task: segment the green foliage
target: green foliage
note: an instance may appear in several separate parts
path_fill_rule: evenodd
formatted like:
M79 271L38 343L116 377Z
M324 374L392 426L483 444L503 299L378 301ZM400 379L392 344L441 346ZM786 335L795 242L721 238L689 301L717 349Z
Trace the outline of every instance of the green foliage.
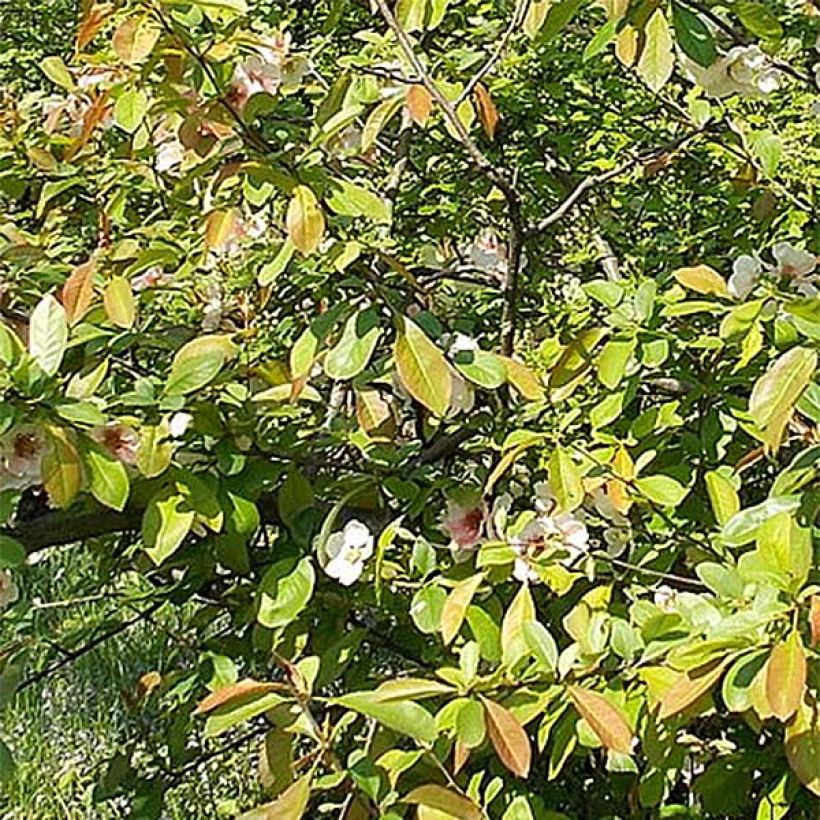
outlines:
M0 776L11 795L28 770L12 724L30 685L86 653L53 658L31 582L39 555L58 546L102 556L101 577L83 578L88 596L129 579L131 593L114 601L120 625L133 615L149 631L174 613L187 626L183 648L143 675L91 799L99 810L159 818L200 774L245 748L259 764L262 797L222 805L221 811L252 817L525 818L691 813L722 817L809 813L818 793L820 607L817 549L820 309L813 204L820 172L812 15L792 4L627 0L499 3L420 0L303 3L232 0L128 0L115 6L82 3L72 45L41 56L36 81L5 80L0 137L0 598L5 636L0 685L6 717Z

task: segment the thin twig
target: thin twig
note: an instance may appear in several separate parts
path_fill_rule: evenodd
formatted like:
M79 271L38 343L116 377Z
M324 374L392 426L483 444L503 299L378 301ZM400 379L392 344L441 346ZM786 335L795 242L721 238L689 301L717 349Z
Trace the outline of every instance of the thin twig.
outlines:
M475 166L502 194L507 204L509 226L508 235L508 275L501 333L502 341L501 345L504 355L512 355L516 331L521 259L524 237L524 225L519 195L513 182L490 162L477 145L458 116L453 103L448 100L435 82L418 56L408 35L398 22L386 0L374 0L380 13L395 36L404 55L439 108Z
M534 237L562 219L577 205L581 202L589 191L597 186L610 181L640 165L648 162L663 154L679 149L704 133L704 129L697 129L681 136L669 142L643 153L629 157L608 171L590 175L579 182L567 197L552 211L528 229L525 234L526 238Z
M155 602L136 616L109 629L76 650L67 651L63 658L45 669L31 675L24 679L16 691L21 692L53 674L117 635L139 622L148 618L164 604L164 599Z
M469 97L477 86L494 68L501 58L511 38L523 22L527 14L531 0L518 0L516 7L508 27L498 42L496 47L490 56L476 74L472 76L457 99L454 105L456 109Z

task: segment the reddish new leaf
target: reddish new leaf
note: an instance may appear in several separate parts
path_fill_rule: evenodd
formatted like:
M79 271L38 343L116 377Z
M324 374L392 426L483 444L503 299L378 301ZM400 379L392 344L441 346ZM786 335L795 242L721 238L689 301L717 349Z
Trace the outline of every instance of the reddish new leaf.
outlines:
M605 747L610 750L625 754L630 754L633 743L633 734L623 714L603 696L596 692L572 685L569 689L570 696L578 711Z
M237 698L274 691L280 687L273 683L256 681L252 679L244 679L235 683L219 688L199 702L194 714L202 714L213 710Z
M480 83L475 86L475 96L476 100L478 117L487 136L490 140L494 139L498 123L500 119L498 110L487 89L483 84Z
M491 741L501 762L512 772L519 777L527 777L529 773L531 764L531 747L529 738L521 725L511 712L499 704L485 698L481 698L485 711L487 729Z

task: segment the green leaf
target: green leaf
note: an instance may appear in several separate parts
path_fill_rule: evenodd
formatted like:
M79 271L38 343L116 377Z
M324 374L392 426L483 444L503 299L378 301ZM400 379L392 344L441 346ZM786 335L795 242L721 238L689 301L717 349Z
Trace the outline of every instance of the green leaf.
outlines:
M535 620L535 605L528 585L523 583L504 615L501 631L502 661L505 666L514 667L528 652L528 646L524 632L524 628L526 624Z
M165 388L166 395L185 395L204 387L215 378L227 360L235 355L236 347L227 335L210 335L191 340L176 353Z
M268 691L251 693L230 699L225 704L214 709L209 715L205 724L204 737L215 737L242 723L246 722L283 703L284 699L281 695Z
M16 765L11 751L4 741L0 740L0 782L7 784L13 780L16 774Z
M39 66L48 79L65 90L71 92L75 89L75 85L73 77L63 61L59 56L48 56L40 61Z
M116 124L126 132L132 135L142 123L148 110L148 97L138 89L129 89L119 96L114 106L113 113Z
M751 143L753 152L756 157L763 172L770 178L774 178L776 174L783 152L783 142L780 137L768 131L766 131L755 136Z
M283 243L279 251L272 261L263 266L260 271L258 277L258 281L261 286L267 286L273 284L282 272L284 272L294 253L295 247L289 236Z
M800 497L795 495L774 496L759 504L736 513L723 527L721 534L722 541L731 546L741 546L754 540L760 526L769 519L783 512L794 512L800 505Z
M783 27L777 17L765 4L756 2L736 2L733 8L745 28L754 35L765 40L780 40L783 35Z
M33 311L29 327L29 351L43 371L49 375L55 375L60 367L66 349L68 336L68 326L65 310L55 297L49 294L42 298Z
M684 486L674 479L663 475L655 475L640 478L635 481L636 488L645 497L655 503L665 507L677 507L690 491Z
M100 447L87 442L83 448L83 460L88 474L89 488L92 494L101 504L119 511L123 510L127 502L129 494L129 481L127 472L123 463Z
M404 94L396 94L380 102L369 115L362 131L361 146L361 152L365 153L373 147L381 132L390 120L400 109L404 102Z
M657 92L661 90L671 76L675 61L673 43L666 17L662 9L658 8L652 15L645 28L645 43L637 67L638 74L644 80L651 90Z
M611 389L617 388L623 378L637 346L637 338L629 339L614 339L608 342L602 350L598 362L598 373L601 383Z
M562 512L571 512L580 506L584 497L584 489L581 475L575 463L568 453L562 448L556 447L550 457L548 467L549 485Z
M711 471L705 474L705 480L710 501L716 519L719 525L724 526L740 509L740 501L736 490L730 479L720 472L716 471Z
M697 13L677 2L672 3L672 17L676 40L685 54L701 66L708 67L717 60L717 49L710 29Z
M606 47L615 37L620 21L618 18L612 18L603 25L589 42L585 48L582 56L583 62L588 62L602 52Z
M526 645L535 658L541 668L552 673L557 668L558 658L558 650L555 640L543 624L534 619L523 624L523 634Z
M507 379L507 369L502 358L492 353L480 350L462 351L455 356L455 366L467 379L479 386L490 390L498 388Z
M160 565L179 548L191 529L195 515L193 511L180 509L185 503L181 495L162 494L154 497L149 504L143 516L142 533L146 551L155 564Z
M379 326L379 315L375 309L369 308L350 317L346 323L340 341L327 353L324 363L324 371L333 380L349 380L359 374L367 365L377 345L381 332Z
M374 719L389 728L425 744L431 744L436 740L437 732L434 719L424 707L410 701L381 701L376 692L370 691L350 693L341 697L330 700L331 704L347 708Z
M364 216L378 223L389 223L391 219L391 209L388 202L364 187L345 180L334 180L334 187L333 192L327 200L328 205L336 214L353 217Z
M0 567L5 568L15 568L22 565L26 559L26 551L23 545L18 541L8 536L0 535Z
M265 574L259 588L259 601L257 617L258 622L268 628L278 628L286 625L294 620L311 598L315 583L315 572L310 558L305 557L296 563L291 559L284 559L274 564Z
M402 325L395 343L394 352L398 374L404 386L413 398L439 416L444 416L449 407L452 388L452 379L449 366L443 354L418 326L408 318L402 317Z
M565 27L569 23L584 4L586 0L563 0L557 4L547 3L548 11L545 22L541 28L539 38L541 42L548 43L558 36Z

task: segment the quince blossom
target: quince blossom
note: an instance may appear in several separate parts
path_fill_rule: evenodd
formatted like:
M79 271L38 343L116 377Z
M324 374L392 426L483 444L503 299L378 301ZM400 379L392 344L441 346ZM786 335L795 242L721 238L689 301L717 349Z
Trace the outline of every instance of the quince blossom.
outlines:
M517 554L513 572L514 577L522 583L536 583L541 579L532 565L546 549L559 548L569 553L560 562L566 564L571 564L586 551L589 541L589 535L586 525L572 514L566 513L555 516L543 515L529 522L512 544Z
M252 96L259 93L276 94L281 87L298 85L306 72L307 66L304 58L289 55L290 37L287 33L276 37L269 46L263 46L235 68L229 98L233 105L242 110Z
M451 499L447 501L447 513L442 521L441 526L445 533L450 536L454 548L458 550L471 550L479 544L482 538L482 533L485 517L485 511L482 505L463 505Z
M691 60L685 60L686 66L697 85L704 89L707 96L718 99L725 98L736 94L746 97L766 96L779 88L780 83L778 71L771 63L766 54L757 46L735 46L706 69Z
M107 425L94 428L91 432L91 437L113 456L128 465L136 463L136 455L139 439L137 432L129 426L121 423L112 423Z
M363 571L365 562L373 553L374 539L366 525L355 519L351 519L342 530L331 534L327 540L325 547L325 551L329 560L324 567L326 574L337 580L344 586L350 586L360 577Z
M42 460L46 450L46 442L42 431L30 425L24 425L12 431L0 440L0 491L10 489L23 490L42 483Z
M6 570L0 570L0 609L3 609L17 601L19 597L19 591L11 574Z

